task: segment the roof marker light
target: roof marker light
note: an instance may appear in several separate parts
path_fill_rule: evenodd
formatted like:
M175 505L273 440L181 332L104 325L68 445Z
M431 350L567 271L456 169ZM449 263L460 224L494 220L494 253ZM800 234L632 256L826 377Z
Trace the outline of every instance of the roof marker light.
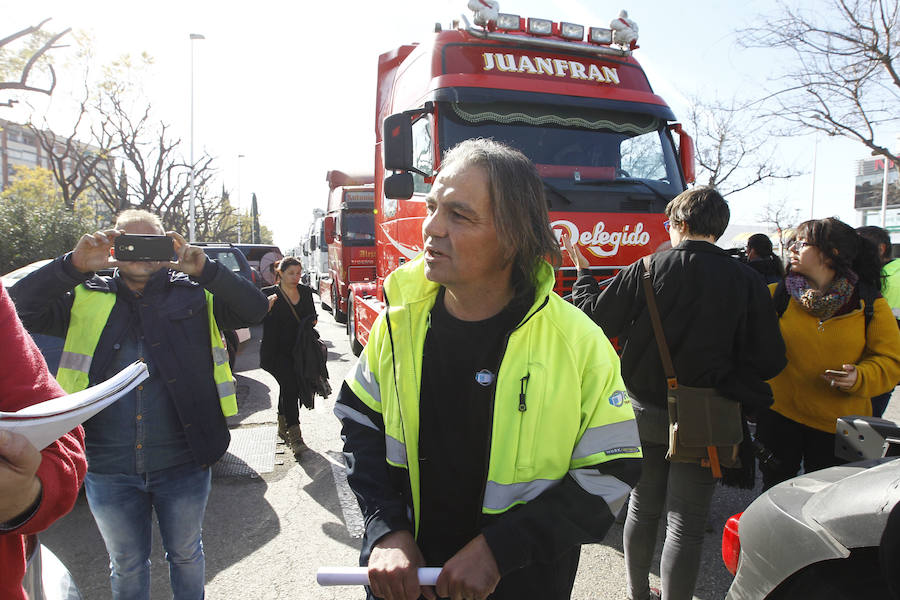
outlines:
M531 18L529 16L527 23L528 32L535 35L551 35L553 32L553 24L552 20Z
M583 25L573 24L574 23L560 22L561 37L580 41L584 39L584 35L585 29Z
M590 27L589 30L589 42L596 44L612 44L612 30L604 28Z
M503 30L510 30L519 31L521 28L521 21L519 15L501 13L498 15L497 22L497 28Z

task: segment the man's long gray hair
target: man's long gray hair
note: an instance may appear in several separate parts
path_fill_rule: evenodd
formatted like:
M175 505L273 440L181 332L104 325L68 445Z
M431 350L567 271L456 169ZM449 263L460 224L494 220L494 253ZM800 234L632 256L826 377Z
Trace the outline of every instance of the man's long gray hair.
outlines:
M547 259L555 268L561 264L561 256L559 244L551 229L543 183L533 163L522 153L516 149L491 139L477 138L464 141L451 148L442 159L441 170L451 165L460 168L474 166L481 167L487 176L494 223L501 246L512 261L512 282L517 294L533 287L535 270L541 259Z

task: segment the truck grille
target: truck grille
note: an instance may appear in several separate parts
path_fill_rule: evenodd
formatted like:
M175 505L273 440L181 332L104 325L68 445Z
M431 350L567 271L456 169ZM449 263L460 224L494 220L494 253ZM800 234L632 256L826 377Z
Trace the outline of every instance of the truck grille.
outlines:
M374 266L358 267L354 267L350 266L348 274L349 281L353 282L368 281L375 281L375 270Z

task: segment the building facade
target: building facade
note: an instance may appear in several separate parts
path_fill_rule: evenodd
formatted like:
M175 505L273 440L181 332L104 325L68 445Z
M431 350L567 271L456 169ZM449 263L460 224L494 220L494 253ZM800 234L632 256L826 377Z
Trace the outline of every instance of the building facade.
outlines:
M39 138L28 126L0 119L0 191L5 190L14 178L15 167L24 167L31 168L40 167L52 170L51 158L44 149ZM90 153L99 153L102 149L76 141L81 152ZM77 157L73 157L65 162L64 169L70 173L75 170ZM97 166L102 169L114 169L114 164L103 162ZM58 154L63 154L65 149L63 143L58 143ZM65 142L65 137L60 139Z
M859 225L869 225L882 226L881 210L885 175L887 178L887 184L886 206L884 227L891 233L891 237L894 244L900 243L900 187L898 183L900 175L895 164L881 157L874 157L857 161L857 170L855 183L854 206L857 212Z

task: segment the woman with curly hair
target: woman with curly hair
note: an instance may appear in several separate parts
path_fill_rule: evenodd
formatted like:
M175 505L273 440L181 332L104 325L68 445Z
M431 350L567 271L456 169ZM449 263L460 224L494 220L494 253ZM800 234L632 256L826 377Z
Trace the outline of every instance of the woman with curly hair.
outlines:
M808 472L839 464L834 454L836 419L848 415L871 415L871 398L892 388L900 378L900 335L890 307L880 293L881 266L876 248L848 225L835 218L805 221L797 229L796 239L789 245L790 265L784 283L770 285L775 306L780 315L780 328L787 350L788 366L770 382L774 397L773 405L758 416L757 437L779 460L760 464L765 489L796 476L801 466Z

